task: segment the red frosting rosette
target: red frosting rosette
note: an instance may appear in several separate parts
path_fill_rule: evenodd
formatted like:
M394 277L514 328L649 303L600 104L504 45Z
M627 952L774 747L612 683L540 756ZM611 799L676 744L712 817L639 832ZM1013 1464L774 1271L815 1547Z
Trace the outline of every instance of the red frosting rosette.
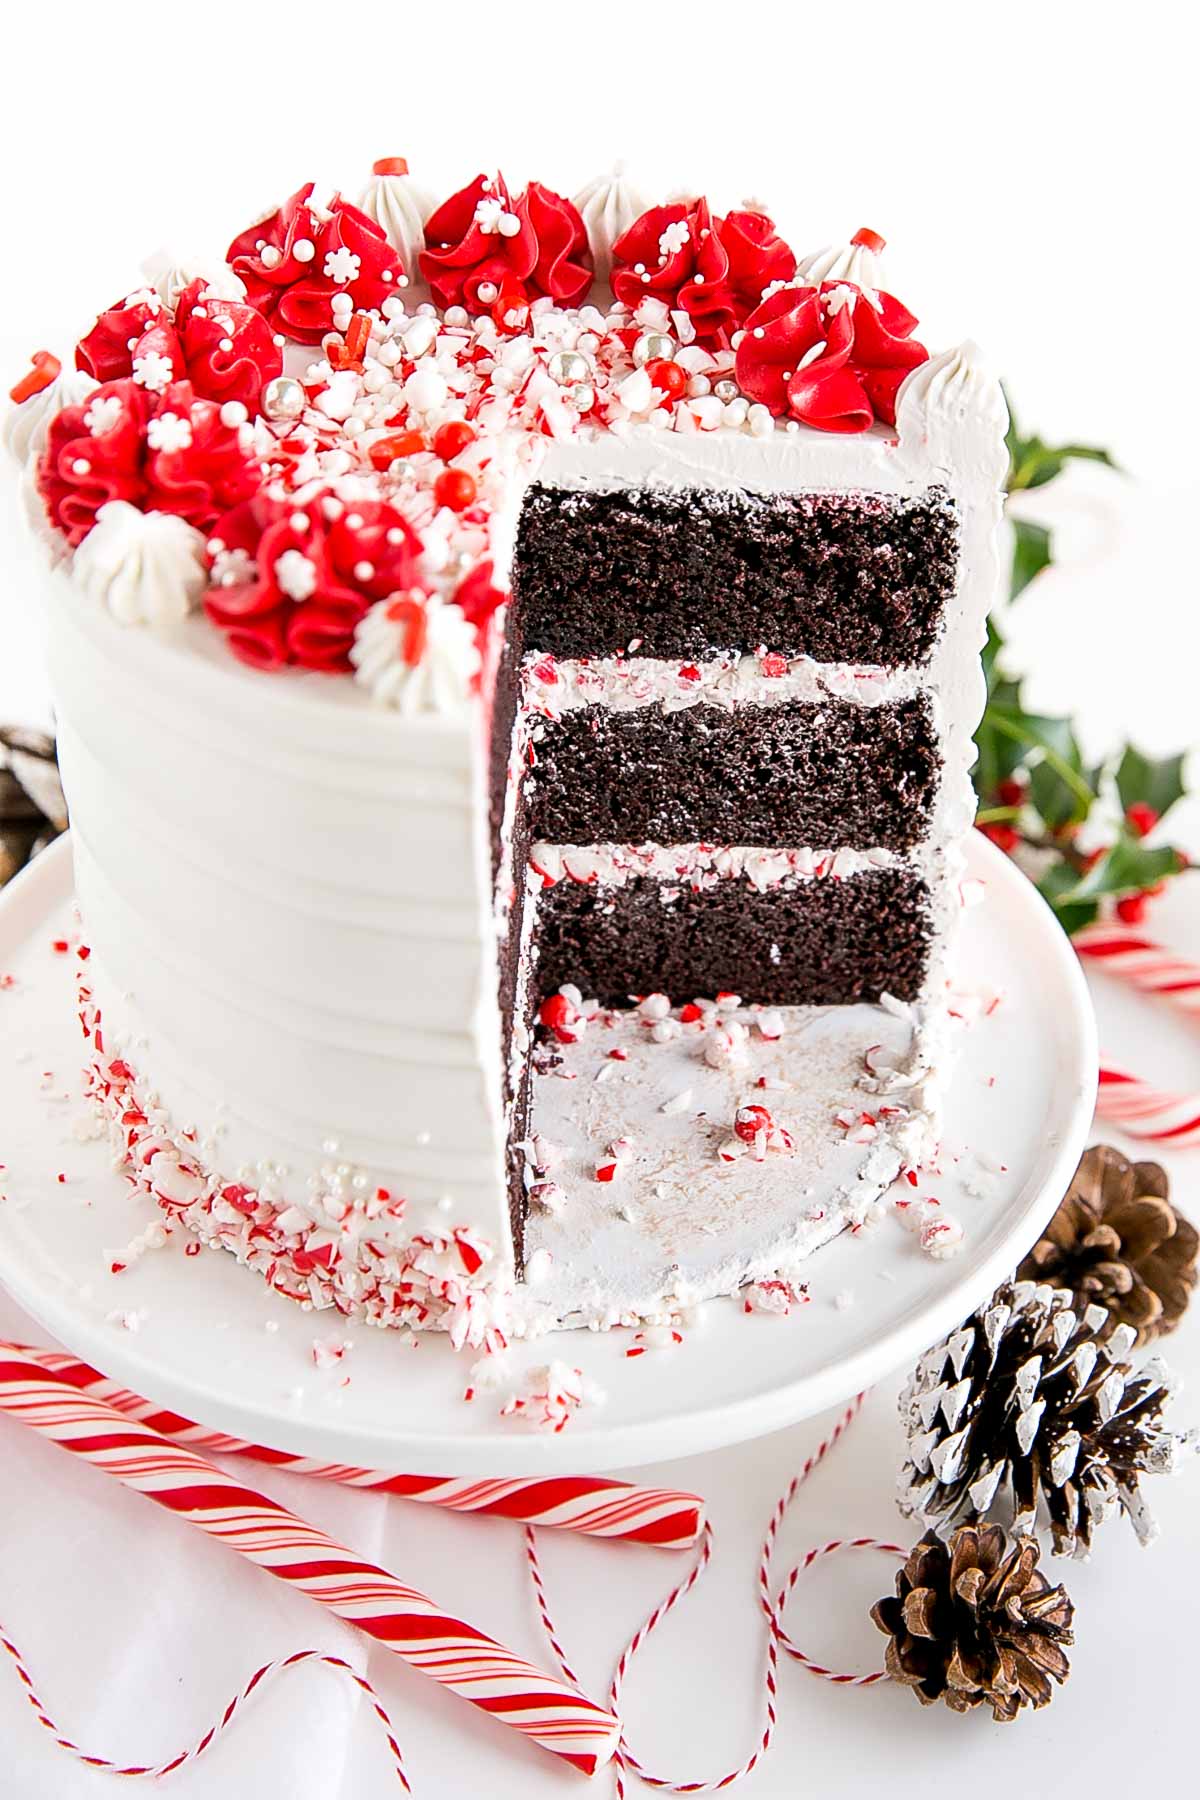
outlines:
M822 430L846 433L866 430L875 420L894 424L896 392L909 371L929 358L927 349L911 337L918 321L896 298L882 291L870 297L853 284L844 281L784 288L769 296L747 319L736 357L737 384L750 399L766 404L776 416L789 416Z
M200 277L181 292L174 315L152 302L152 296L137 293L100 315L93 329L76 346L76 366L104 382L130 376L149 354L163 358L169 366L168 380L189 379L196 394L209 400L242 402L251 413L257 412L262 386L282 373L282 352L264 315L245 302L206 296L206 282Z
M174 382L155 394L129 378L103 384L78 405L65 408L50 421L36 479L48 517L74 547L88 534L102 505L120 499L146 511L172 512L206 533L217 518L255 491L260 473L256 461L242 448L238 429L221 424L219 404L197 397L188 381Z
M462 305L473 314L483 313L499 303L509 305L547 296L562 306L577 305L585 298L592 281L592 259L582 218L570 200L533 181L514 201L502 175L490 178L482 174L451 197L429 217L425 229L426 248L419 255L420 270L440 306Z
M241 552L254 560L254 571L246 580L211 588L204 604L208 617L225 635L232 651L246 662L266 669L290 664L328 673L348 671L356 626L374 602L412 588L420 542L407 520L386 501L358 500L345 506L335 500L336 516L329 516L330 496L319 496L300 506L293 500L260 494L218 520L209 539L219 575L221 554Z
M649 296L689 315L701 345L726 348L732 334L761 299L764 289L773 283L791 280L796 268L796 258L765 213L742 209L715 218L705 198L653 207L636 220L614 245L612 283L616 298L632 308Z
M381 227L359 209L336 194L327 208L315 209L308 204L315 184L308 182L277 210L233 239L225 257L246 287L248 302L290 339L316 345L332 328L331 298L338 293L348 294L358 309L378 309L397 288L404 269Z

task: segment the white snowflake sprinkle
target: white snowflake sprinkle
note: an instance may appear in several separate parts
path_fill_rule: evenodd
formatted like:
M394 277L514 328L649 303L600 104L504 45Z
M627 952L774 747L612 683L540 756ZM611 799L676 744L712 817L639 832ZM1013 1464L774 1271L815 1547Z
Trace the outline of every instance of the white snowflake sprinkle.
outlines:
M361 266L361 259L357 254L343 246L326 254L323 265L324 278L343 284L348 284L358 279Z
M116 427L122 419L124 410L121 399L116 395L94 398L84 415L84 422L91 435L97 436L103 435Z
M311 597L317 585L317 570L314 562L298 550L288 549L277 558L274 567L276 581L281 591L294 601L301 602Z
M686 220L679 220L668 225L660 235L658 246L661 258L665 260L672 255L677 254L691 238L690 228Z
M149 351L133 360L132 371L134 381L153 393L161 393L175 377L171 358L154 351Z
M147 427L147 442L152 450L169 452L182 450L191 446L194 438L190 421L172 412L166 412L151 420Z

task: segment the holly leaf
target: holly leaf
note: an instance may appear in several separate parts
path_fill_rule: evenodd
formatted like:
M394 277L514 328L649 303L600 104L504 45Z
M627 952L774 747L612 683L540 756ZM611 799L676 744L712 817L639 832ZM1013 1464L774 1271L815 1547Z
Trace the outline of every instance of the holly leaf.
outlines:
M1181 862L1177 851L1169 846L1149 847L1141 840L1122 833L1108 851L1068 889L1059 897L1071 903L1081 903L1142 892L1180 872Z
M1007 720L1020 715L1016 699L1016 684L1004 683L1001 688L1014 690L1011 696L997 690L997 703L988 705L975 738L977 753L973 778L978 798L985 804L994 794L1001 783L1011 778L1021 766L1028 752L1028 745L1019 734L1006 729Z
M1100 447L1072 443L1056 446L1049 445L1037 435L1024 436L1020 431L1012 405L1009 399L1010 425L1005 439L1011 461L1006 490L1011 494L1036 488L1058 478L1068 461L1091 461L1116 470L1118 466L1108 450Z
M1098 899L1080 899L1072 897L1079 882L1078 873L1065 858L1060 858L1050 864L1043 872L1037 883L1038 890L1052 907L1068 935L1072 935L1095 922L1099 915L1100 908Z
M1160 819L1185 793L1183 775L1185 756L1181 754L1158 760L1147 757L1132 745L1126 745L1116 772L1116 783L1123 809L1127 812L1131 806L1139 803L1150 806Z
M1084 770L1082 754L1070 719L1026 715L1025 724L1036 736L1042 755L1032 766L1030 774L1030 798L1046 824L1052 829L1086 820L1096 796L1096 788Z
M1027 520L1013 520L1014 544L1010 580L1010 599L1015 600L1029 584L1052 560L1051 533L1046 527Z

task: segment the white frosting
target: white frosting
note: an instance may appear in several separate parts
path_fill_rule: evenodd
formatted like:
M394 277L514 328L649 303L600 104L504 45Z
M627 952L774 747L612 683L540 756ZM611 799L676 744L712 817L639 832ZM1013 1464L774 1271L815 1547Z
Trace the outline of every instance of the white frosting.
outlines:
M39 458L44 447L50 420L66 407L81 403L98 385L92 377L75 369L64 368L52 383L20 404L13 404L6 414L0 432L5 448L20 467L25 468Z
M721 880L744 879L761 892L786 884L817 879L848 879L871 870L903 866L906 859L887 849L875 848L859 851L844 846L835 850L804 847L791 849L699 844L668 845L648 844L636 845L602 844L583 846L537 843L530 848L530 860L535 872L551 883L564 879L603 886L623 886L628 880L646 876L668 885L675 883L702 890L715 886Z
M378 224L397 253L404 273L415 283L419 278L418 255L424 244L424 227L436 204L435 198L407 174L372 175L360 198L359 205L364 212Z
M353 682L284 672L269 679L233 661L220 638L198 617L169 638L122 631L102 609L81 604L75 582L61 572L50 577L49 644L65 786L70 796L77 892L93 956L88 965L111 1049L122 1043L175 1122L199 1132L209 1165L237 1179L268 1166L275 1193L315 1217L331 1163L407 1199L406 1233L470 1223L499 1248L498 1277L511 1264L503 1137L485 748L476 722L371 709Z
M760 656L734 653L699 662L631 656L562 660L530 654L522 665L522 699L525 706L552 718L585 706L600 705L622 712L656 704L668 713L703 704L730 710L740 704L768 706L798 701L818 703L832 698L871 707L910 698L918 691L920 678L915 670L843 663L823 665L808 657L787 658L784 673L764 674Z
M848 280L863 289L873 292L885 286L881 254L866 246L847 243L827 245L799 259L795 279L814 286L826 281Z
M142 265L143 272L164 306L173 312L183 291L197 279L204 280L206 294L214 298L229 300L244 300L246 292L243 282L226 263L195 257L178 257L171 251L164 248L148 257Z
M92 601L100 601L122 625L148 625L163 632L179 625L198 604L208 584L204 536L179 516L158 512L143 513L125 501L109 501L98 510L94 526L76 549L72 567L74 579Z
M613 246L628 228L648 209L649 202L629 179L623 163L617 162L608 175L599 176L585 185L573 200L583 220L594 260L597 280L603 280L611 270Z
M998 485L1003 482L1009 461L1004 439L1010 419L1001 384L975 343L968 339L959 346L933 356L910 372L898 391L896 406L897 428L903 441L923 447L934 461L948 461L957 455L966 459L961 472L968 479L979 478Z
M413 665L404 659L405 623L391 616L391 601L378 602L358 625L350 655L355 668L355 680L367 689L376 703L393 708L407 716L431 712L454 718L468 715L482 663L476 633L457 605L430 600L426 610L426 642L419 660Z

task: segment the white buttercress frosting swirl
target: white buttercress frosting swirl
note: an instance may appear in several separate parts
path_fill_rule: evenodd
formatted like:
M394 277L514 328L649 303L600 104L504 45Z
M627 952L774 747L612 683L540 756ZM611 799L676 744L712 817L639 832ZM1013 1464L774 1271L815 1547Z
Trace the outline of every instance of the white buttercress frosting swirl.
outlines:
M359 201L360 207L384 232L389 242L397 252L404 271L411 283L419 279L418 255L424 244L424 227L436 204L434 197L410 176L401 157L378 163Z
M798 260L796 279L812 286L827 281L850 281L862 289L874 291L885 286L881 252L866 244L848 242L825 246Z
M163 632L183 621L199 601L208 583L203 535L179 516L152 511L145 514L124 501L111 501L99 508L94 526L75 551L72 576L90 598L101 602L122 625L144 624Z
M197 279L203 279L206 294L214 298L239 301L245 300L246 289L241 280L228 265L197 257L177 257L174 252L164 248L147 257L142 265L143 272L165 307L173 312L184 289Z
M19 466L24 467L38 458L43 448L50 420L66 407L81 403L98 385L92 377L79 370L64 368L53 382L7 412L0 433L4 446Z
M613 246L622 234L647 210L649 202L626 176L624 163L617 162L609 174L595 178L574 196L574 203L583 219L594 261L597 280L606 277L611 267Z
M447 717L463 717L468 713L481 660L475 632L458 605L429 600L426 610L426 641L419 660L414 666L404 658L407 625L391 616L392 600L384 600L373 606L358 625L350 655L355 668L355 680L368 690L375 703L393 708L406 716L434 713Z
M901 437L948 458L956 451L961 458L968 443L982 472L999 483L1004 479L1008 456L1004 440L1008 425L1008 409L998 377L988 366L977 344L967 339L961 345L931 357L910 372L897 392L896 423Z

